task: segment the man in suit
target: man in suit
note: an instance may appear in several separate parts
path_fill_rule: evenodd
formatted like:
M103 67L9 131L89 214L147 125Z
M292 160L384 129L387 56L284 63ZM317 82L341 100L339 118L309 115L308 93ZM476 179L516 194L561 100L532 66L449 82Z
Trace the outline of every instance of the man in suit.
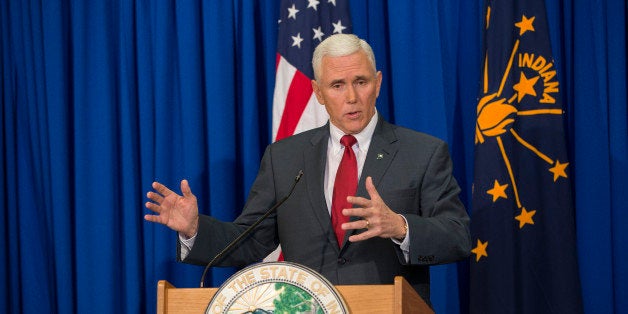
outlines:
M293 194L266 220L216 265L244 266L262 259L280 243L285 260L305 265L322 274L333 284L391 284L397 275L404 276L429 304L429 275L428 266L458 261L468 256L470 251L469 218L458 196L460 189L452 174L452 165L446 143L428 135L390 124L379 115L375 107L382 80L382 73L376 70L375 58L370 46L355 35L332 35L316 48L312 61L315 74L312 86L318 101L325 107L331 118L325 126L301 133L269 145L264 154L258 175L252 187L243 212L234 222L223 222L208 216L198 214L197 202L186 180L181 181L181 196L156 181L147 196L151 201L145 205L157 215L146 215L145 220L161 223L179 232L179 258L184 262L204 265L271 207L288 194L297 174L302 170L303 178L295 187ZM351 135L357 142L339 144L344 135ZM351 155L350 167L341 166L345 154ZM341 184L349 186L349 192L334 191Z

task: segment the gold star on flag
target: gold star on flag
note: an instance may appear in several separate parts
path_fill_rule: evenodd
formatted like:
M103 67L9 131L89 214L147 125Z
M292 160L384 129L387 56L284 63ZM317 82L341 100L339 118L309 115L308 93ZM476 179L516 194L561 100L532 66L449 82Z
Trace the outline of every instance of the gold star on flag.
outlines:
M554 174L554 182L556 182L559 177L563 177L567 179L566 168L569 164L570 163L565 163L561 164L557 159L554 167L553 167L548 170Z
M505 190L508 186L508 184L500 185L498 181L496 180L495 180L493 188L487 191L487 194L489 194L493 196L493 202L494 202L500 197L507 199L507 194L506 196Z
M513 89L518 92L518 102L520 102L523 97L528 94L534 96L536 96L536 91L534 90L534 86L538 80L539 76L534 77L530 79L527 78L523 72L521 72L520 75L520 80L517 84L513 85Z
M478 238L477 240L477 246L473 249L470 251L475 254L476 254L476 262L478 262L482 256L487 257L488 257L486 249L487 249L488 241L483 243Z
M536 211L537 210L528 211L524 208L522 208L521 214L515 217L515 219L519 221L519 226L521 230L525 225L525 224L529 224L533 225L534 223L533 219L531 218L535 215Z
M520 28L520 31L519 36L523 35L526 31L535 31L534 26L532 25L535 19L535 17L528 19L524 14L521 21L516 23L515 24L516 27Z

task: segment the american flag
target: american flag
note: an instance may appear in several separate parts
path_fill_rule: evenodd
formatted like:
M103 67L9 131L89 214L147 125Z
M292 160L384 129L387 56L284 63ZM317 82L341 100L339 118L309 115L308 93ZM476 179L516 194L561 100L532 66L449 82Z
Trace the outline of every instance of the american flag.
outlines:
M310 82L314 77L311 61L314 49L323 40L332 34L343 33L352 33L348 2L347 0L282 0L280 11L278 38L278 46L276 60L276 78L273 107L273 137L275 141L303 131L320 126L327 122L328 116L323 106L318 103L312 91Z
M278 46L276 58L276 79L273 106L273 137L275 141L325 124L328 119L328 115L324 107L318 103L311 86L311 81L314 77L311 61L314 49L323 40L331 35L341 33L347 34L352 32L351 22L349 11L348 0L282 0L280 11L278 38ZM279 248L263 260L267 261L284 260Z

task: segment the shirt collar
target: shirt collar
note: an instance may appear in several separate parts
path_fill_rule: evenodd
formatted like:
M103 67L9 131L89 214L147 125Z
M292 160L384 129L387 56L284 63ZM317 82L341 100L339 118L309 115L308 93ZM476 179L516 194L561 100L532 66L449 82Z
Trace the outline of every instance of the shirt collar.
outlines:
M357 141L357 148L362 152L366 153L370 145L372 137L378 121L378 113L376 109L375 113L365 128L359 133L353 135ZM332 123L330 121L330 138L332 150L334 154L338 153L342 149L342 145L340 143L340 138L346 134L342 131Z

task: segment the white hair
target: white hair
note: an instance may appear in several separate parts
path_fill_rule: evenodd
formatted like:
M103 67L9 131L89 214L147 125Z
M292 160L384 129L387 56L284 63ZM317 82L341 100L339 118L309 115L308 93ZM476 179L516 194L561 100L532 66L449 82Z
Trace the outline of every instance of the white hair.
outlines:
M313 55L312 64L316 81L320 77L321 65L323 57L327 56L334 57L340 57L349 55L361 50L365 52L369 61L372 65L374 73L376 70L376 63L374 54L371 47L367 42L352 34L335 34L322 41L315 49Z

